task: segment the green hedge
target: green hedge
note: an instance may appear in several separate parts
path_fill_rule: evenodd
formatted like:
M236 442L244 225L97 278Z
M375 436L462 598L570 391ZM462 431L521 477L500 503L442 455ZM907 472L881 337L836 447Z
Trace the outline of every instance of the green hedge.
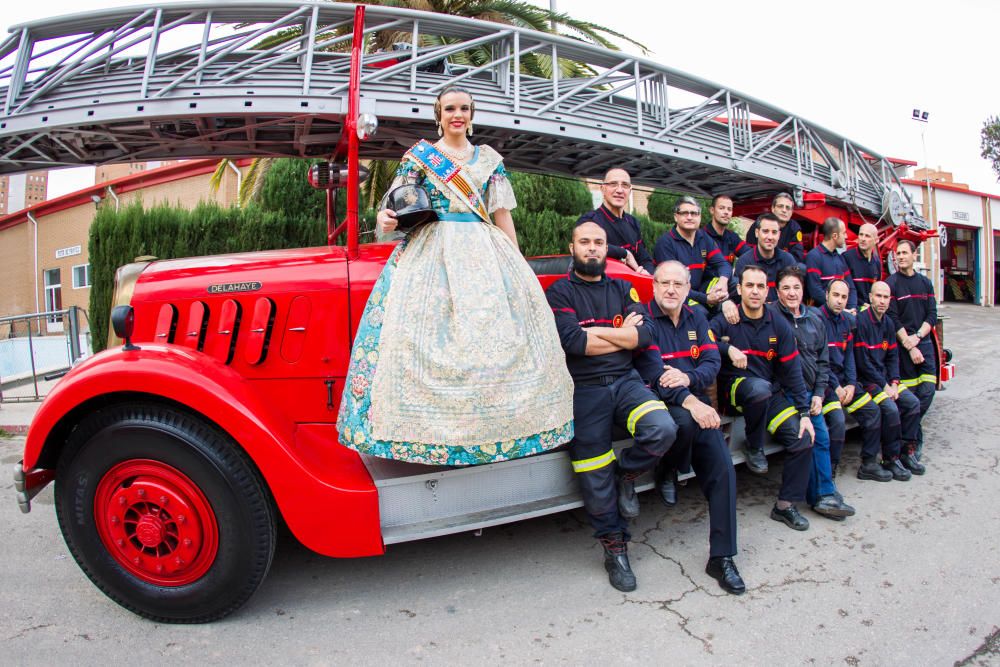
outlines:
M115 271L120 266L134 261L136 257L148 255L163 259L282 248L319 246L326 243L325 223L315 218L303 215L292 215L279 211L266 211L254 204L245 208L231 207L226 208L210 203L201 203L191 210L162 204L147 208L139 201L117 210L106 205L99 209L90 228L89 251L93 284L90 293L89 313L94 351L105 348ZM373 216L367 216L369 228Z

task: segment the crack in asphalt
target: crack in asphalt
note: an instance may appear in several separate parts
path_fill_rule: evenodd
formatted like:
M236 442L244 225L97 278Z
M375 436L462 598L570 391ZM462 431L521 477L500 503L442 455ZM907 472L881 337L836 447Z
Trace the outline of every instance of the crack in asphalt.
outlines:
M714 655L711 641L692 632L687 626L690 619L671 606L672 604L681 601L689 593L694 591L685 591L679 598L663 600L632 600L627 598L623 599L623 604L633 604L645 606L655 606L660 610L671 613L679 619L678 627L688 636L700 642L706 653Z
M980 658L988 658L1000 656L1000 628L994 626L993 631L976 650L965 658L954 663L954 667L965 667L972 664Z
M20 638L24 636L28 633L34 631L44 629L52 626L54 624L42 624L33 626L24 628L17 633L7 638L6 641Z

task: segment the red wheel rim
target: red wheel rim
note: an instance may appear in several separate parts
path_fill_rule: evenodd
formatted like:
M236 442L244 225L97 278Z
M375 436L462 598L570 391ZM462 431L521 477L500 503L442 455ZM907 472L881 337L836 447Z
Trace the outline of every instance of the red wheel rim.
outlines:
M202 492L187 476L169 465L153 460L136 459L117 464L106 473L98 485L95 496L94 511L99 536L108 552L127 570L144 581L161 586L180 586L194 582L206 573L215 559L218 548L218 527L213 510Z

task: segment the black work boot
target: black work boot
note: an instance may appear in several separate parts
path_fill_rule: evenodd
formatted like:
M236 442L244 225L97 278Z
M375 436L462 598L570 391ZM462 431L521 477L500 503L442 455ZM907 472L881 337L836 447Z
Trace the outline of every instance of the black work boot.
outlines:
M873 459L869 459L863 461L857 473L857 478L861 480L869 480L883 482L888 482L892 481L893 477L892 473L887 470L880 465Z
M922 475L927 471L924 465L920 463L916 455L916 444L905 445L904 452L899 455L899 462L914 475Z
M893 479L897 481L909 481L912 476L911 472L901 463L899 457L895 457L890 460L883 461L883 465L891 474Z
M660 498L664 505L671 508L677 504L677 470L670 468L662 471L661 475L657 480L656 487Z
M638 497L634 487L634 480L638 475L637 473L623 472L619 470L616 474L616 484L618 495L618 508L622 518L631 519L638 517L640 512L640 507Z
M599 538L604 550L604 565L608 575L610 584L616 589L623 592L630 592L635 590L637 585L635 576L631 569L627 553L627 544L621 533L616 533Z
M760 475L766 475L769 469L767 460L763 449L752 449L748 447L745 450L745 460L748 470L753 473Z

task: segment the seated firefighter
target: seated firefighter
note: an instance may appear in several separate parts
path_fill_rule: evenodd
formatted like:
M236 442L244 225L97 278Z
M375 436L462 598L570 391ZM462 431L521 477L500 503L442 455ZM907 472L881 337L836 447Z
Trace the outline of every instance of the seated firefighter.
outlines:
M636 291L629 282L605 276L607 248L605 231L596 223L584 222L574 228L570 250L573 266L568 276L553 283L547 293L565 354L567 366L575 384L574 397L575 436L569 443L570 458L578 479L586 513L604 549L605 565L612 587L622 591L636 590L636 579L627 557L628 519L638 516L639 504L633 480L653 467L675 440L677 427L664 405L645 384L633 366L633 350L650 345L652 335ZM624 426L634 438L634 444L617 454L612 447L612 426Z
M855 359L854 316L844 311L849 297L849 287L844 279L834 279L827 284L825 303L820 309L826 325L829 357L829 378L823 410L828 414L843 412L854 417L860 426L862 440L861 457L862 463L858 478L887 482L893 479L893 474L878 464L879 453L883 460L890 461L898 457L900 449L900 428L899 413L893 400L883 400L876 405L869 393L859 385ZM835 473L841 457L845 435L844 428L837 429L830 423L830 455L832 468ZM868 316L862 311L861 317Z
M737 550L736 537L735 474L728 446L720 429L720 418L707 395L721 365L717 344L710 338L707 321L697 310L685 305L691 287L689 270L679 262L670 260L659 264L654 274L654 299L647 307L653 342L636 357L636 366L643 378L664 402L677 426L677 440L661 461L658 488L667 505L676 503L675 469L693 467L698 483L709 504L710 530L710 555L705 570L729 593L740 595L746 588L733 560Z
M781 487L770 517L796 530L808 530L809 522L798 510L794 503L805 500L812 464L813 425L809 418L810 400L804 380L795 337L788 323L764 305L768 291L768 274L763 268L748 264L742 273L738 288L741 298L738 322L732 325L722 313L711 320L710 331L718 343L723 362L717 385L720 405L728 405L744 416L746 431L746 454L748 470L760 474L767 474L768 466L764 451L765 428L787 452L783 466Z
M923 469L915 455L919 435L921 406L919 399L900 382L900 368L895 326L888 313L890 301L890 288L885 282L879 281L873 284L870 292L871 306L858 314L855 335L855 358L859 382L878 406L892 401L897 409L902 441L898 456L883 460L882 465L898 481L909 481L913 471L918 470L922 473ZM881 481L880 476L874 469L876 461L863 462L857 478ZM895 418L882 412L883 422L895 423Z

